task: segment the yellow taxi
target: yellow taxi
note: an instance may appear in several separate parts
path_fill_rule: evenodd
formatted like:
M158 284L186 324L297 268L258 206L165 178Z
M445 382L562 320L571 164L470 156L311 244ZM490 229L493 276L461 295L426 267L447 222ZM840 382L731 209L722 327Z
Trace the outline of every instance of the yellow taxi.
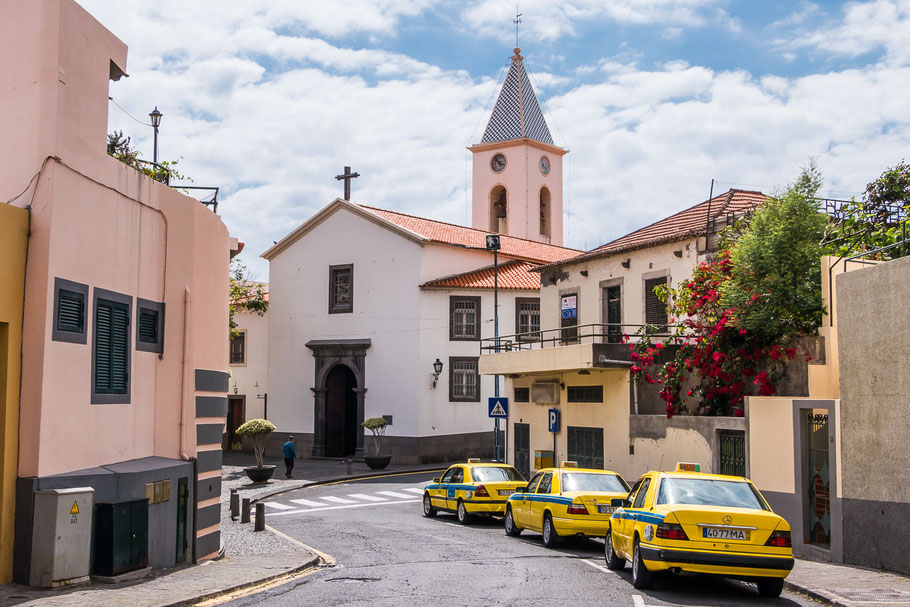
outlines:
M481 463L479 459L471 458L466 463L451 465L442 476L433 479L433 483L425 486L423 498L423 512L426 517L435 517L438 511L454 512L460 524L469 524L475 515L502 514L507 500L517 488L526 486L526 480L513 466L499 463Z
M605 538L605 558L608 569L621 570L628 559L632 564L633 584L636 588L645 589L652 587L656 572L715 574L757 583L759 594L768 597L778 597L782 591L783 583L794 564L789 523L774 513L756 487L747 478L701 473L699 464L679 463L673 472L651 471L642 476L625 499L613 500L617 509L612 515L610 529Z
M603 537L609 529L611 516L615 510L611 499L625 497L629 490L628 484L615 472L593 469L578 468L576 462L564 461L561 468L548 468L540 470L525 487L521 487L507 500L504 523L506 533L511 536L518 536L524 528L541 533L543 544L552 548L562 537L580 535Z

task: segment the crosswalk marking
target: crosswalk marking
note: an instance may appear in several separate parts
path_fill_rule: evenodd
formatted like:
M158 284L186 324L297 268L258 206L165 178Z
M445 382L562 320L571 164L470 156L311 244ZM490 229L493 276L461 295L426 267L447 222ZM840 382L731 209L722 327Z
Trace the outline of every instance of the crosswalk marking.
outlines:
M391 497L399 499L408 499L413 497L407 494L399 493L391 491L378 491L377 493Z
M266 505L278 510L288 510L293 509L293 506L288 506L288 505L275 502L266 502Z
M349 497L374 502L387 501L387 499L382 497L363 494L349 494Z
M422 488L408 487L410 488L404 488L403 491L406 491L422 495L424 493L424 489Z
M303 514L332 510L357 508L364 507L374 507L399 504L410 504L419 503L419 498L415 497L410 497L406 500L398 501L388 501L380 503L366 502L368 503L358 503L346 505L332 506L327 506L322 508L304 509L293 509L293 510L270 513L270 516L277 516Z
M331 502L342 504L350 504L357 503L353 500L351 500L334 496L321 496L319 499L325 500Z
M291 502L299 505L311 507L322 507L326 504L305 499L290 499Z

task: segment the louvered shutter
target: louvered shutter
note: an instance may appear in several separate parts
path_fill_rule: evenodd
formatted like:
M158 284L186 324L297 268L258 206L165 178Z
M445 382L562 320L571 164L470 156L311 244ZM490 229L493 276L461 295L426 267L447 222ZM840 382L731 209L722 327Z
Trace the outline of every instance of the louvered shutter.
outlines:
M665 277L653 279L645 279L645 293L646 323L661 326L666 326L668 319L666 305L658 298L654 292L655 287L661 285L665 285L667 280Z
M80 333L84 332L84 298L82 294L62 289L58 290L58 305L57 328L60 331L64 331Z
M111 355L113 306L111 302L99 300L96 307L95 331L95 392L99 394L106 394L111 392Z
M103 300L97 300L95 329L95 394L124 394L128 392L129 332L129 307L120 303Z
M113 309L112 343L111 358L111 393L126 393L128 384L129 338L129 308L124 305L115 303Z
M158 311L145 308L139 308L138 321L138 339L143 342L155 344L158 342Z

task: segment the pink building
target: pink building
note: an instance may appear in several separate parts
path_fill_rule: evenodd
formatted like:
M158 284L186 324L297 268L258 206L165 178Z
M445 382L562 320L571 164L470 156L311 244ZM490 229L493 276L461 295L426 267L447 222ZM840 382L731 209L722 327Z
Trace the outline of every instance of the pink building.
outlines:
M127 47L72 0L0 1L0 167L0 201L31 210L25 283L13 574L16 580L28 581L35 490L93 486L97 523L98 503L147 498L148 564L157 568L214 556L219 552L221 441L226 409L228 380L227 285L231 239L222 220L203 204L145 176L106 154L109 82L126 76ZM92 562L101 556L96 532Z

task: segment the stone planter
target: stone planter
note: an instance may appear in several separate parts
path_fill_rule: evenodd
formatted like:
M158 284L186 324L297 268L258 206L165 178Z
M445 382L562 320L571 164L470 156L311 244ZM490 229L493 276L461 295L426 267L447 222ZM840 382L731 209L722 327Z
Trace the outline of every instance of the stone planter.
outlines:
M245 467L244 470L250 480L255 484L266 483L272 476L275 469L275 465L265 465L261 467L254 466L250 467Z
M385 455L381 456L364 456L364 460L371 470L381 470L386 468L389 464L391 459L391 455Z

